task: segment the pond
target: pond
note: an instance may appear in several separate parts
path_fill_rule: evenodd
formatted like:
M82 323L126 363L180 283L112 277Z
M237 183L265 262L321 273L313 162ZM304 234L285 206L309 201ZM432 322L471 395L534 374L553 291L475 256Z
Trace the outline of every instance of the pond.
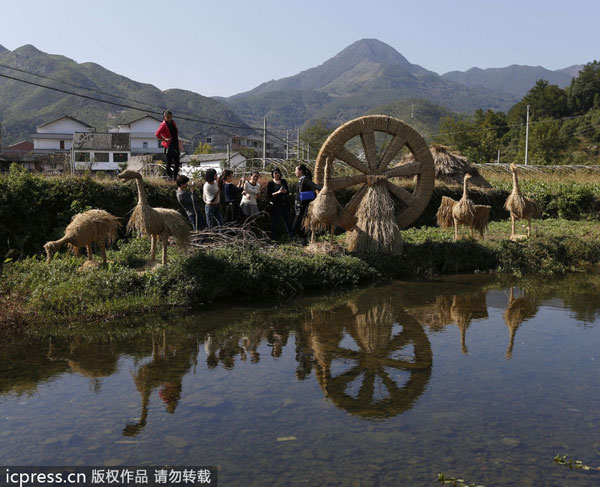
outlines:
M600 484L600 473L568 469L553 462L555 454L566 454L593 466L600 465L600 390L597 385L600 374L600 277L574 275L554 282L543 279L513 280L487 276L450 276L426 282L397 282L325 298L303 297L273 307L263 303L245 307L216 303L210 311L146 316L119 322L89 324L11 340L0 345L0 465L217 465L220 486L298 485L413 486L437 485L438 472L488 486L553 485L586 486Z

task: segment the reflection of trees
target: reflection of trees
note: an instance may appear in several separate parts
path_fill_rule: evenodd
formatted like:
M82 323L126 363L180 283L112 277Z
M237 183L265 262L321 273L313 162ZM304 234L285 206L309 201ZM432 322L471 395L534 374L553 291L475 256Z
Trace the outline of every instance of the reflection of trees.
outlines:
M514 296L514 288L511 286L509 293L509 298L508 305L503 316L505 322L509 329L509 344L506 353L506 358L510 359L512 355L516 331L523 322L534 317L538 310L538 305L535 301L523 296L516 298Z
M382 298L375 293L365 293L336 312L313 312L311 318L305 322L297 333L302 344L308 344L314 353L316 377L327 397L340 408L365 418L382 418L396 415L410 408L422 393L430 377L432 360L430 344L421 326L403 310L395 310L391 299ZM340 367L344 368L341 373L336 370Z
M127 436L135 436L143 429L147 421L149 401L154 388L160 387L159 396L164 402L169 413L174 413L181 396L183 377L192 366L196 364L198 352L198 343L195 337L186 334L179 339L168 339L164 330L161 335L152 333L152 352L150 361L140 366L133 375L136 388L141 397L141 416L137 423L128 423L122 433Z

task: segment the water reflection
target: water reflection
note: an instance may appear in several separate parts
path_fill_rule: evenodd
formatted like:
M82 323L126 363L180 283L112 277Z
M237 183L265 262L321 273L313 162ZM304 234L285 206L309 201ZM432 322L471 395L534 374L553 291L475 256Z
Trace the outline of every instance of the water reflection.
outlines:
M298 305L275 309L205 313L168 320L158 317L139 327L115 325L92 333L84 331L63 337L30 338L0 347L0 394L33 395L39 385L65 374L75 374L88 378L92 391L100 393L104 379L117 374L120 358L127 357L132 361L131 384L139 396L139 417L120 427L124 436L137 436L147 425L151 398L156 390L167 414L174 414L184 394L183 378L192 372L201 375L220 369L231 370L243 364L251 366L265 360L274 368L286 350L291 350L295 363L295 380L303 381L315 379L328 402L358 417L372 419L389 418L410 409L426 389L432 373L433 352L424 326L435 332L455 324L460 332L460 350L466 355L468 331L475 321L489 320L487 299L502 295L502 316L509 333L506 359L512 359L517 331L523 323L535 317L545 299L556 296L558 288L564 293L563 302L570 303L577 316L596 316L599 307L597 300L580 298L575 291L582 288L580 281L565 281L563 287L522 284L518 287L506 285L490 278L476 282L458 279L433 283L395 283L385 287L356 291L334 299L300 301ZM599 287L597 279L587 278L586 286Z

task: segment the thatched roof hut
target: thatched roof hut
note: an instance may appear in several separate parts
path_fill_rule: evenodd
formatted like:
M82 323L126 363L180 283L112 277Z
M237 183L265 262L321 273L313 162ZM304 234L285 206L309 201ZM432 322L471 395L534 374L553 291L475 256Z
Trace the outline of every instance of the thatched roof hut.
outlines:
M435 178L450 184L463 184L464 177L467 173L471 175L470 184L482 188L491 188L490 183L482 177L476 167L469 163L466 157L462 156L455 152L451 151L448 147L443 145L433 144L430 149L435 163ZM402 163L412 162L414 159L411 153L407 157L402 160Z

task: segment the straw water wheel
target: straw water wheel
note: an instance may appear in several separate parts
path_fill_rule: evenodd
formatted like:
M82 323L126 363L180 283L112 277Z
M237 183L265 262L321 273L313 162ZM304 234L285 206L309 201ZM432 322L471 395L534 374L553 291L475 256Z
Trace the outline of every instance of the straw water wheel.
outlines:
M324 143L317 157L315 170L316 182L321 185L324 180L325 162L329 158L331 162L340 161L333 168L329 186L333 191L357 185L362 185L346 206L340 224L348 230L353 228L356 222L356 213L368 187L377 182L384 184L391 195L401 203L396 216L399 229L406 228L418 218L427 206L434 188L435 168L431 153L424 139L410 126L398 119L383 115L369 115L347 122L334 131ZM397 177L413 177L416 176L416 186L412 192L401 187L389 179ZM345 145L358 136L365 154L365 163ZM396 165L395 158L405 146L415 158L412 162ZM335 173L340 163L348 169L360 173L348 176ZM378 152L378 141L382 136L390 139Z

